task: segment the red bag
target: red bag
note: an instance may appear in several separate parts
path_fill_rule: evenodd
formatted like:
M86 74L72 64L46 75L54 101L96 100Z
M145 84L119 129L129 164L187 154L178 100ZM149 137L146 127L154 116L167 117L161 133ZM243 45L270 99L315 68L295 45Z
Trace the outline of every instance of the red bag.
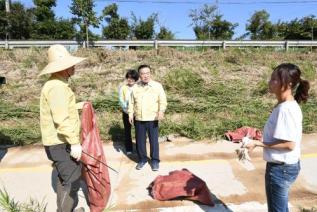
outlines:
M211 206L215 206L214 205L211 194L206 184L203 180L196 176L186 169L182 169L181 171L178 170L170 172L168 176L160 176L156 177L154 181L150 184L148 188L151 196L155 199L160 200L170 200L175 199L181 197L185 199L191 200L198 201L203 204Z
M262 134L261 130L257 129L258 128L246 127L243 127L239 128L234 131L229 131L226 133L225 134L226 138L230 141L237 143L241 142L243 137L248 137L251 139L258 140L262 140Z
M96 118L91 102L84 103L82 114L81 125L82 129L81 133L82 147L83 151L82 155L81 160L83 164L82 175L86 182L88 189L88 200L91 212L102 212L106 206L110 195L111 189L110 180L108 171L108 167L106 165L106 159L104 154L102 142L99 135L99 131L96 122Z

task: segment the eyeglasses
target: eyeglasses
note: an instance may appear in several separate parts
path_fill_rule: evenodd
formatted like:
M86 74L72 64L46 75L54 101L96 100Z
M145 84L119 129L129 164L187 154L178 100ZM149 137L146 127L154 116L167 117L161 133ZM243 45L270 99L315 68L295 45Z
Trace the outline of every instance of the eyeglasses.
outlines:
M140 75L150 75L150 72L141 72Z

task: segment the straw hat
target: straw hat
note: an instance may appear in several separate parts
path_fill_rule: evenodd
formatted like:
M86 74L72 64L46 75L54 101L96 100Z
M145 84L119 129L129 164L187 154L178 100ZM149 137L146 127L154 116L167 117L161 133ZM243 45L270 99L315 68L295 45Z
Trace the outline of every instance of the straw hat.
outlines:
M51 74L57 72L62 71L75 65L81 62L87 58L85 58L72 56L66 49L64 46L60 45L56 44L58 45L52 45L48 50L48 60L49 62L47 66L43 69L39 75L39 76L47 74Z

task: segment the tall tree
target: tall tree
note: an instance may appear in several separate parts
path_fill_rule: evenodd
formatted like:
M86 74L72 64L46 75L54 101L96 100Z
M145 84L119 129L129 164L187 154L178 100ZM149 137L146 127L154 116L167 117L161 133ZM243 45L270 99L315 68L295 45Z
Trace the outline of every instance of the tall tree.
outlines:
M246 27L247 33L253 41L254 40L269 40L274 38L276 32L274 26L269 20L269 13L265 10L261 10L259 11L255 11L255 12L248 21L248 23Z
M142 20L141 18L137 19L133 12L132 15L132 23L131 27L132 31L132 37L138 39L153 39L155 35L155 28L154 30L155 25L157 22L158 18L158 14L156 13L154 13L147 18L146 20Z
M85 28L86 38L86 43L88 46L89 40L89 26L94 26L92 27L98 28L99 27L100 19L101 18L97 17L95 10L94 12L95 3L94 5L94 0L72 0L72 4L70 7L71 13L75 16L74 21L79 25L80 29Z
M56 5L56 0L33 0L34 5L36 6L34 10L34 14L36 18L37 21L42 22L49 20L53 20L55 19L55 15L52 9L52 7L55 7Z
M8 14L6 14L5 7L5 0L0 0L0 39L6 39L6 34L9 33L11 39L28 39L30 38L32 19L32 12L28 9L25 8L24 5L19 2L13 2L11 5L11 12Z
M32 27L31 37L34 39L52 39L52 34L53 36L54 32L55 27L51 27L55 24L55 15L52 8L56 6L56 0L33 0L33 2L35 6L32 10L35 17L34 20Z
M285 39L290 40L313 40L311 39L317 40L317 20L315 16L311 15L312 16L308 16L301 18L303 19L297 19L297 18L289 22L285 31Z
M115 3L108 6L103 9L102 16L107 23L107 26L103 28L103 37L104 37L108 39L127 39L128 36L130 32L130 27L128 23L128 20L124 18L121 18L118 13L118 7Z
M55 28L54 32L53 39L60 39L58 40L65 39L75 39L76 37L76 30L74 24L71 20L60 18L56 20L55 21L54 26L51 26Z
M191 10L189 16L192 20L192 25L197 39L201 40L210 39L231 39L234 34L234 29L239 25L222 19L223 15L217 14L217 7L213 5L211 5L205 4L202 8L198 9Z
M167 28L163 26L161 26L160 29L159 33L157 35L157 39L164 40L171 40L175 39L175 37L174 33Z

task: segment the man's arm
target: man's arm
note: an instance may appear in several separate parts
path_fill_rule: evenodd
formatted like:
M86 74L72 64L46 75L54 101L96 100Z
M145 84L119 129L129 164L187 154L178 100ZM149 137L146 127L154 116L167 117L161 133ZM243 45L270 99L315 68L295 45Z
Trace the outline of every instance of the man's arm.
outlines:
M158 117L158 120L162 120L164 118L164 114L167 106L167 100L165 92L162 86L163 85L160 85L159 100L159 109L157 117Z

